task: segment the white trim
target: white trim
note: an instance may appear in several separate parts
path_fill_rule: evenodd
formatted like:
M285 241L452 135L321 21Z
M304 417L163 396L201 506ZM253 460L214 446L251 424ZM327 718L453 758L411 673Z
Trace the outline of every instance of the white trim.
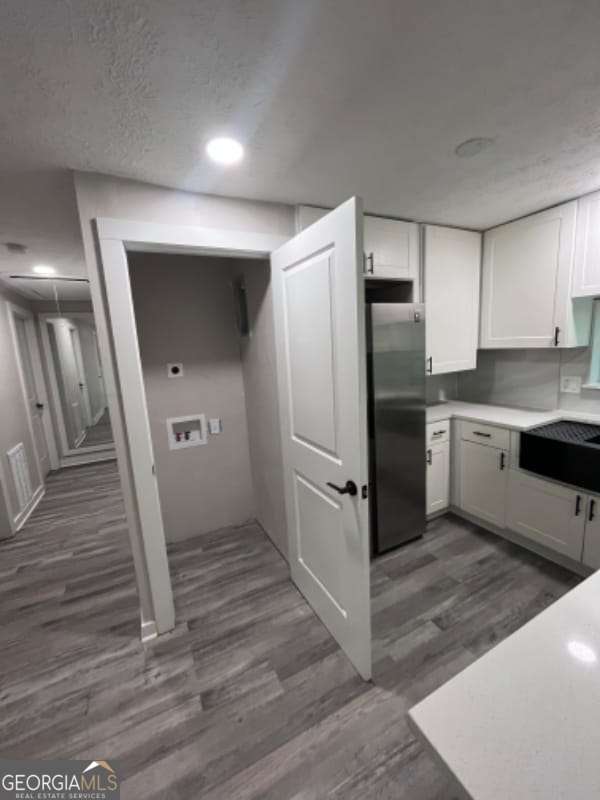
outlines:
M90 312L69 312L65 314L51 312L38 315L40 331L40 336L46 362L53 408L61 450L59 464L61 468L74 464L90 463L116 458L115 443L93 445L83 448L85 452L85 458L81 448L76 447L85 437L85 432L74 448L69 446L58 381L47 325L48 320L70 318L94 321L94 314ZM107 408L103 407L102 413ZM92 456L97 453L97 457Z
M44 496L45 494L45 487L42 483L35 491L26 507L13 519L14 529L14 533L20 531L24 526Z
M156 623L154 620L149 620L151 621L142 622L141 627L141 642L147 642L157 638L158 634Z
M90 270L92 294L98 327L102 361L108 378L115 381L115 394L107 393L111 415L123 414L125 441L118 441L120 430L115 430L119 470L133 478L131 482L123 481L126 505L135 515L131 528L140 530L142 542L141 563L136 565L136 576L148 582L139 590L150 596L157 633L163 633L172 629L175 623L173 596L169 572L157 481L154 472L154 460L128 268L127 251L191 252L200 255L264 258L284 243L288 238L249 232L140 222L106 218L94 220L98 252L98 272Z

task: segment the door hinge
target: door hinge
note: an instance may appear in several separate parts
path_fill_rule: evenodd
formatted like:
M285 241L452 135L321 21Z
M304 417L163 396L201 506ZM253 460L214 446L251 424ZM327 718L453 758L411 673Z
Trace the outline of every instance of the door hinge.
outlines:
M367 499L368 497L368 485L364 484L366 485L362 485L361 490L361 495L362 499Z

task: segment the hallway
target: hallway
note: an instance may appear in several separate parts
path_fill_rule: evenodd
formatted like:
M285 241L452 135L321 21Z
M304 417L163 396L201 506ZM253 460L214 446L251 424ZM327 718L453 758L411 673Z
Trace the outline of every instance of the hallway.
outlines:
M173 800L195 797L211 800L451 800L454 794L406 725L406 709L578 582L571 574L453 517L439 520L425 537L375 564L373 582L377 656L385 639L390 647L378 666L378 686L362 681L288 578L287 566L259 526L253 524L194 537L168 548L178 619L174 632L144 646L140 643L137 601L116 466L107 462L63 471L50 476L47 495L27 526L14 540L0 544L0 661L1 687L0 752L4 758L66 757L116 760L122 779L123 799ZM507 575L522 588L514 606L504 583Z

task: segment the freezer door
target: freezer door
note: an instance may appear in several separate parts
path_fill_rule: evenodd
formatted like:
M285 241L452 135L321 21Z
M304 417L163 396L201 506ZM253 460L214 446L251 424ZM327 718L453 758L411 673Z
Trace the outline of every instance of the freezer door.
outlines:
M371 477L374 496L372 515L373 542L375 552L382 553L423 534L425 527L426 499L425 434L426 419L425 396L425 308L420 304L372 303L369 307L370 324L369 349Z

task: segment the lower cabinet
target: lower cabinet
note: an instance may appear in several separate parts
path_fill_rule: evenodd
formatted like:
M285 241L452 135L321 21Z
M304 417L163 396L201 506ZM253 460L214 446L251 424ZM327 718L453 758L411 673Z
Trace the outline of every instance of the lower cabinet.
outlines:
M510 470L507 509L507 526L512 530L549 548L575 560L581 560L588 509L588 496L581 492L544 480L540 480L517 470ZM597 543L596 557L600 557L600 543Z
M466 512L489 522L501 528L505 528L506 496L507 492L508 454L506 450L465 440L461 440L460 445L460 506Z
M587 566L596 570L600 568L600 498L596 496L587 496L585 523L584 545L583 549L582 562Z
M426 452L427 472L427 507L426 511L427 515L434 514L447 508L449 504L449 473L450 461L449 442L430 445Z

